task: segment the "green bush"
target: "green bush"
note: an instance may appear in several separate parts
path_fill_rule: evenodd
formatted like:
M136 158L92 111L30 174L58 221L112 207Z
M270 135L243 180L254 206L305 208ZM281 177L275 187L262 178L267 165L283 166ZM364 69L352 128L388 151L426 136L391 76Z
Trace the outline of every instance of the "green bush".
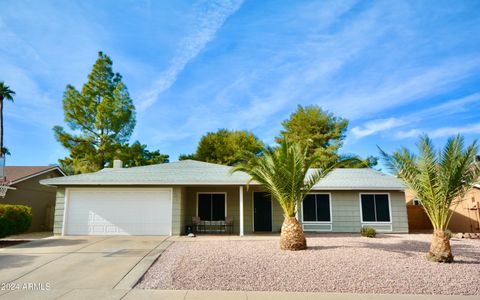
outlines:
M32 221L32 211L31 207L26 206L22 205L10 205L0 204L0 238L7 236L21 233L26 232L29 228Z
M451 231L447 229L445 232L446 235L449 241L452 237L452 232Z
M374 238L376 235L376 230L374 228L370 227L362 227L361 232L360 230L361 235L365 237Z

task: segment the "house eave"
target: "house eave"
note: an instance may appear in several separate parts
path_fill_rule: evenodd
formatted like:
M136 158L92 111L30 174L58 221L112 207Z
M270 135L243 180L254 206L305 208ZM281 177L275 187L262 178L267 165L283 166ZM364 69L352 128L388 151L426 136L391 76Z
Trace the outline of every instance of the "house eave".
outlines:
M96 183L88 182L84 182L54 183L48 183L41 181L39 182L44 185L55 186L115 186L119 185L128 186L187 186L204 186L202 185L209 186L213 185L226 186L243 186L248 184L244 182L232 182L228 183L224 182L94 182ZM256 186L261 184L251 182L249 185L254 185Z
M63 176L67 176L63 171L62 169L56 166L51 168L26 176L12 181L11 180L10 185L12 185L17 184L26 180L42 175L56 170L62 174Z
M405 191L406 188L402 187L322 187L318 188L314 187L311 191L330 191L334 190L345 191L356 191L369 190L390 191Z
M245 182L81 182L59 183L45 183L41 181L41 183L45 185L56 186L127 186L125 187L132 186L245 186L248 184ZM330 191L334 190L349 191L375 190L384 191L404 191L406 188L398 187L360 187L362 186L354 187L339 187L332 186L328 187L315 187L311 190L318 191ZM252 182L247 185L254 186L259 186L262 184L254 182Z

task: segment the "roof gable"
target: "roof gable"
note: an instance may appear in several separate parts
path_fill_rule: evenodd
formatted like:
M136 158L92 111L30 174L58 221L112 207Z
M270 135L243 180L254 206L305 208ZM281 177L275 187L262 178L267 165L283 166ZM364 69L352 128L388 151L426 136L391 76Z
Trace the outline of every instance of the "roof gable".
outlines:
M5 172L6 180L10 182L11 184L19 182L35 176L36 176L52 171L56 170L62 175L60 176L65 176L65 173L61 169L56 166L5 166Z

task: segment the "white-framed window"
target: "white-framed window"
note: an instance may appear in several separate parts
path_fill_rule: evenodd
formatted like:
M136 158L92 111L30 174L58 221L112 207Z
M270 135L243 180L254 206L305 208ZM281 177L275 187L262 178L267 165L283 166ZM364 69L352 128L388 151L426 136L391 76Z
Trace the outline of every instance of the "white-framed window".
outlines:
M225 221L227 213L226 193L210 192L201 192L197 194L197 216L203 221Z
M390 195L387 193L360 193L360 203L361 223L391 223L391 214Z
M328 193L312 193L307 195L303 201L302 206L302 223L332 223L331 195Z
M421 201L419 199L415 198L413 198L412 203L413 205L417 206L421 206Z

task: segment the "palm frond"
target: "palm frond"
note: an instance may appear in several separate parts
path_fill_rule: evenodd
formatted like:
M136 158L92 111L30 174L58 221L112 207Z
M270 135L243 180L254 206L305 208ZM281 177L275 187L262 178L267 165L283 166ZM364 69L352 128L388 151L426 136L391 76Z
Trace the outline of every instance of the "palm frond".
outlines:
M421 202L426 213L435 229L447 229L451 217L453 199L461 199L466 192L479 180L480 169L475 162L475 157L478 151L476 141L465 149L463 138L459 135L449 138L442 151L436 152L431 139L427 135L422 135L417 144L419 154L418 157L404 148L393 152L393 154L388 154L380 148L380 153L388 168L399 177Z
M318 181L329 173L334 168L330 166L310 172L311 167L314 163L318 162L318 158L314 157L309 158L307 148L297 143L290 143L285 139L281 141L279 148L273 149L266 148L262 151L262 155L258 156L250 154L247 154L243 157L242 162L233 167L232 172L242 171L250 175L249 183L254 180L261 184L279 203L287 217L294 217L299 209L304 198L311 190Z

